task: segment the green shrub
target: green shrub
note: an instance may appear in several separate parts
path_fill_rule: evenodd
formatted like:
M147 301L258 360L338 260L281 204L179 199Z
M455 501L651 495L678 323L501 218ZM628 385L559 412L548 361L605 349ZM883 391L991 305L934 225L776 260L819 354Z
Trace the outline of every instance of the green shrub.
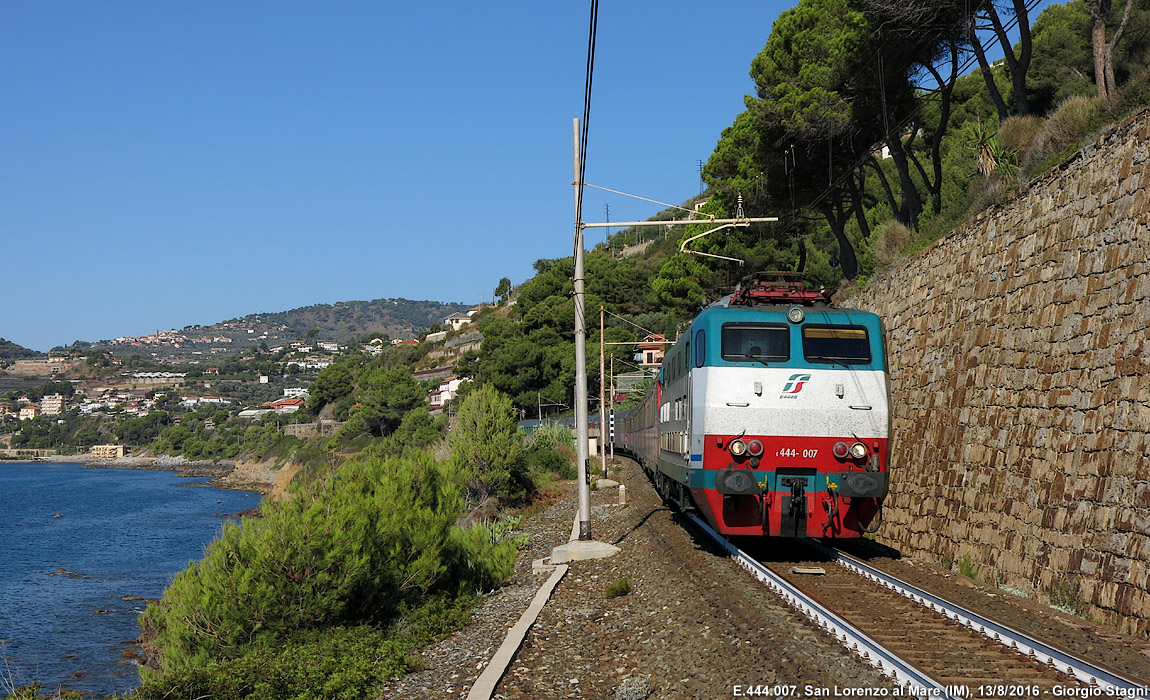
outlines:
M528 467L534 474L555 474L560 479L573 479L577 477L575 465L575 435L569 426L556 424L542 424L537 426L528 439L525 455L525 460Z
M524 454L524 458L528 466L537 473L554 473L561 479L573 479L577 477L574 459L568 454L553 447L546 445L535 444L528 447Z
M628 579L620 577L605 588L604 595L605 598L612 598L624 596L631 592L631 585Z
M980 567L978 563L968 554L962 556L958 562L958 572L965 577L976 581Z
M531 435L530 441L532 446L547 447L555 449L564 448L574 451L576 437L571 428L565 425L544 423L537 426Z
M452 465L438 463L427 453L414 452L401 457L355 459L321 480L304 485L291 501L264 504L261 518L226 524L219 538L208 547L203 558L175 577L159 603L150 605L141 617L146 661L166 673L183 671L216 660L239 658L250 645L272 645L302 630L365 624L384 626L431 593L485 589L507 578L514 562L514 543L460 531L454 526L462 510L460 490L463 479Z
M402 454L406 451L423 449L431 447L442 440L446 431L447 419L445 415L432 416L425 404L406 412L396 431L381 439L375 440L363 449L366 454L383 457Z
M383 686L389 679L423 667L423 660L414 652L419 648L462 626L467 620L474 603L474 598L464 598L454 602L436 596L404 618L409 624L398 624L386 632L369 626L341 627L297 632L282 642L254 645L236 658L216 660L151 679L138 689L134 697L139 700L169 700L210 697L214 700L300 700L339 699L354 700L379 696Z
M466 499L469 506L476 506L493 495L505 504L520 501L531 490L532 482L526 467L522 434L518 430L518 413L507 396L487 384L472 390L463 401L448 440L452 458L467 480Z

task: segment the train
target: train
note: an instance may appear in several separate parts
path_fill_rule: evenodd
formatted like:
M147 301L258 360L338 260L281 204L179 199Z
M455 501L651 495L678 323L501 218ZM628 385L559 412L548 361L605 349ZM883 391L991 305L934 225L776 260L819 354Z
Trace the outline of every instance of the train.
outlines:
M890 390L884 325L876 314L832 305L832 291L801 273L774 272L751 275L740 282L734 292L702 309L665 355L659 373L638 407L616 414L616 449L637 459L662 497L699 513L720 535L731 536L848 539L876 531L881 522L882 503L888 492L890 457Z

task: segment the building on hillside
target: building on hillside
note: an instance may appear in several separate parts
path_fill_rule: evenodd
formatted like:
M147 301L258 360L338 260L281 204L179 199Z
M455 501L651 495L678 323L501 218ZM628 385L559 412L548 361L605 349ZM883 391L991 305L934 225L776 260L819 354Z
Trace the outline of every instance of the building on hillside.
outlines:
M454 313L443 320L443 325L450 325L453 330L459 330L459 328L472 322L472 320L468 314L464 313Z
M338 352L341 348L340 344L336 341L326 340L317 340L314 344L318 347L329 352Z
M252 408L250 409L244 409L237 414L237 418L245 420L250 420L261 419L265 414L273 413L273 409L261 408Z
M660 334L649 334L640 342L636 344L635 353L635 360L643 367L657 366L661 365L666 349L669 344L664 335Z
M272 402L261 404L261 407L270 409L277 413L285 414L288 413L293 413L303 408L306 401L302 398L285 398Z
M20 407L18 417L20 421L34 419L40 415L40 407L36 404L31 404Z
M393 339L390 344L397 346L415 346L419 345L419 341L415 339Z
M306 399L308 397L309 393L307 389L302 387L285 387L283 390L283 398L302 398Z
M94 458L109 459L124 457L126 453L125 445L120 444L118 445L108 444L106 445L93 445L91 448L91 454Z
M444 330L433 333L429 333L424 337L424 341L429 343L433 342L437 342L441 341L445 339L448 331Z
M232 403L232 400L217 396L185 396L181 398L181 404L189 408L193 408L205 404L210 404L219 405Z
M56 393L42 397L40 404L40 410L43 415L59 415L64 412L65 398L60 394Z
M186 377L186 373L161 372L132 372L130 375L130 383L134 386L138 385L153 386L165 385L168 386L178 386L183 384Z
M451 377L440 382L436 389L429 392L428 399L430 405L429 412L433 414L442 412L446 403L455 398L458 394L458 390L462 381L457 377Z

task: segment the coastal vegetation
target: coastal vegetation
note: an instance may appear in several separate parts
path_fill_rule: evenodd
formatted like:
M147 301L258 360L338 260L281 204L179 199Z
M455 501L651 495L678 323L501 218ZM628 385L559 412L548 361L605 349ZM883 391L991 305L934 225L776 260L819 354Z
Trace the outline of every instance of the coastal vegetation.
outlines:
M456 423L445 437L423 406L408 411L388 437L376 440L335 469L312 473L294 488L290 501L263 503L259 517L226 526L201 559L176 576L163 598L141 616L146 661L138 697L292 698L324 688L323 697L367 697L387 679L419 666L413 651L464 623L477 596L498 586L511 574L520 544L508 507L527 504L539 478L557 478L566 474L547 475L547 465L570 465L572 442L570 432L552 428L529 440L519 431L510 399L490 387L478 387L461 402Z

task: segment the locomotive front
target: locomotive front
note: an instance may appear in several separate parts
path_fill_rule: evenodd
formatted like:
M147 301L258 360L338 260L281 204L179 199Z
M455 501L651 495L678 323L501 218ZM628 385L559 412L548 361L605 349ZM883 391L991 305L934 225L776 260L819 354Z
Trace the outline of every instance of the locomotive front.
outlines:
M816 295L799 284L754 285L702 311L669 359L684 364L682 373L664 364L671 380L664 383L660 422L665 429L658 469L689 488L692 499L712 526L725 535L850 538L876 529L881 517L881 501L887 494L889 454L889 397L882 323L875 314L831 307L823 289Z

